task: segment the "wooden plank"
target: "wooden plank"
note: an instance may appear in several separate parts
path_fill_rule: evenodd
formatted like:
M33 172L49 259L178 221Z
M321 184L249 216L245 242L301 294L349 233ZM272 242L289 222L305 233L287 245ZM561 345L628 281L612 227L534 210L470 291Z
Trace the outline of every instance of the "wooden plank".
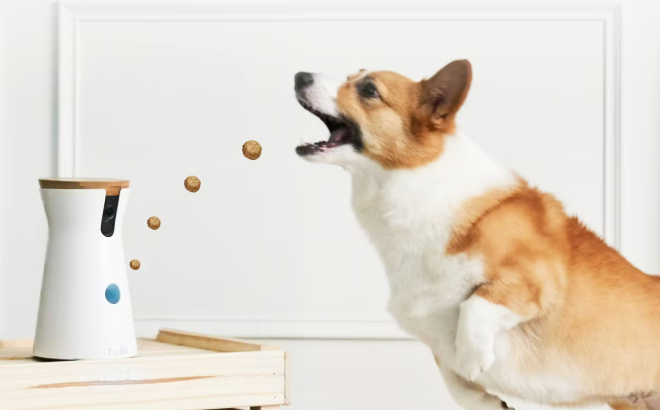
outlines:
M20 363L28 363L32 361L32 355L33 357L32 348L33 344L32 340L25 340L20 340L0 341L0 367L11 364L14 365Z
M290 383L288 379L288 359L285 352L276 347L237 339L223 338L169 330L162 330L157 340L138 339L139 357L126 359L83 361L40 361L32 358L32 342L28 340L0 342L0 410L69 410L113 410L119 408L123 410L176 410L193 408L222 409L254 406L257 402L264 409L276 409L290 401Z
M29 339L19 339L17 340L10 340L4 341L0 340L0 349L9 348L17 348L26 347L30 349L32 348L33 344L33 340Z
M149 339L138 339L138 351L139 357L152 357L180 355L190 355L209 354L209 350L199 349L189 347L170 344L159 342ZM15 364L19 362L30 362L34 361L32 351L32 343L28 344L15 344L16 347L0 347L0 366L11 364Z
M285 381L284 389L285 405L291 405L291 381L290 374L291 376L290 369L290 356L286 351L284 357L284 383Z
M11 348L0 348L0 360L13 360L19 358L23 358L23 359L32 357L32 347L13 347Z
M183 398L176 397L165 400L159 400L155 394L153 400L149 401L140 399L133 401L128 398L120 403L110 402L98 402L91 404L87 404L71 406L67 405L61 406L55 404L44 402L38 407L21 407L1 408L4 410L108 410L166 410L199 409L226 409L231 408L238 403L240 407L244 407L249 406L249 403L273 401L272 397L267 394L253 394L249 395L241 395L222 397L223 396ZM274 407L279 410L279 405ZM117 394L124 394L120 392Z
M161 356L184 355L209 354L209 350L199 349L190 347L171 344L156 341L152 339L138 339L138 353L139 357L154 357Z
M270 405L284 404L284 351L260 351L186 356L168 356L96 361L46 362L35 362L26 365L4 366L0 376L0 410L89 409L146 409L219 408L247 406L259 403Z
M209 350L199 349L183 346L175 345L159 342L149 339L138 339L138 351L139 357L153 357L179 355L190 355L209 354ZM15 364L18 362L29 362L33 361L32 343L6 344L17 347L0 347L0 366L11 364Z
M171 344L221 352L237 352L260 351L266 351L281 350L276 346L256 343L239 339L213 336L167 329L160 329L156 339L158 341Z
M7 355L0 357L0 368L11 365L32 363L35 361L33 357L29 355L31 352L27 354L22 351L14 353L11 351L3 352L3 356L5 354Z

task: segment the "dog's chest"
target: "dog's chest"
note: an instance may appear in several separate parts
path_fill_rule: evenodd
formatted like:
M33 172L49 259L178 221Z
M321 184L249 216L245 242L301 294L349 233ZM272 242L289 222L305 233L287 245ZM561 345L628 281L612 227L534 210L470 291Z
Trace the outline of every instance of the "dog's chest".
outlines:
M444 250L450 235L451 216L446 212L439 212L428 218L422 218L418 210L402 196L394 195L386 190L375 193L366 189L354 191L354 208L358 219L376 247L384 263L391 288L389 311L406 331L444 355L453 355L456 330L460 303L467 299L474 289L483 279L483 269L480 260L462 255L447 255Z
M459 256L435 255L429 253L425 255L401 254L401 264L387 266L391 290L389 310L399 323L402 328L443 355L453 355L460 304L470 296L481 275L481 263Z
M430 219L428 223L420 224L413 217L407 217L387 200L382 200L376 195L369 198L369 203L357 201L354 206L357 217L375 245L384 263L391 288L389 310L401 327L413 336L431 347L435 355L440 356L443 364L451 368L456 360L456 334L461 303L470 297L477 286L484 282L483 265L479 258L469 257L463 254L449 255L444 252L450 231L440 218ZM548 375L523 377L510 363L508 348L510 342L508 334L500 334L496 343L496 363L478 383L493 391L542 401L555 400L551 397L560 397L568 402L578 400L574 387L564 380Z

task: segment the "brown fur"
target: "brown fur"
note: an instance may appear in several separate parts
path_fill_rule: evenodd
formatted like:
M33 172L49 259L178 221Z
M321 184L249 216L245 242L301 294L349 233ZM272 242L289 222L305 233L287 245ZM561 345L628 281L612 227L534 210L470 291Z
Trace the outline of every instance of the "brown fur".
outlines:
M478 255L485 260L488 282L477 289L476 293L494 303L504 305L524 317L532 317L557 304L562 296L562 289L565 283L565 272L568 261L567 252L569 246L565 231L562 205L552 197L529 187L522 180L520 186L512 192L494 192L489 196L477 198L464 206L465 210L485 208L481 214L465 215L474 220L457 220L455 225L462 230L456 230L447 253L464 253ZM517 297L512 299L510 293L514 289Z
M615 410L647 410L647 408L644 402L639 402L634 404L621 402L610 403L610 407Z
M445 252L449 254L465 254L479 257L486 266L486 281L475 290L476 294L494 303L507 307L527 320L510 331L511 350L514 354L514 364L522 374L552 374L571 378L585 390L593 392L593 402L610 403L615 410L644 409L643 398L660 391L660 278L647 275L637 269L576 218L567 216L561 203L552 196L529 186L522 180L515 188L494 191L465 203L453 226L453 234ZM465 60L449 64L428 80L416 82L392 72L358 73L339 89L337 104L341 113L359 125L363 139L363 154L387 168L411 168L426 164L442 155L445 139L455 131L454 117L466 98L471 83L471 67ZM369 77L377 87L380 99L364 99L356 90L356 84ZM630 397L642 397L637 404L630 404ZM585 403L563 403L568 406Z
M445 136L453 134L455 130L455 115L463 103L469 90L472 76L470 63L464 60L449 64L430 79L417 82L393 72L383 71L366 74L362 72L348 77L348 81L342 85L338 92L337 104L340 112L360 126L364 147L363 154L379 163L385 168L412 168L426 164L437 158L443 151ZM359 95L356 86L360 81L364 81L366 76L374 82L380 95L378 99L365 99Z
M511 332L513 347L521 372L551 373L559 366L577 369L582 378L581 383L597 397L626 397L637 392L660 392L660 278L646 275L633 266L576 218L568 217L559 202L551 196L524 184L512 193L496 192L465 204L465 210L477 210L463 213L463 219L456 221L453 239L448 250L453 253L467 253L481 256L486 266L487 282L475 290L477 294L494 303L502 305L530 320L520 325ZM621 402L618 408L632 408Z

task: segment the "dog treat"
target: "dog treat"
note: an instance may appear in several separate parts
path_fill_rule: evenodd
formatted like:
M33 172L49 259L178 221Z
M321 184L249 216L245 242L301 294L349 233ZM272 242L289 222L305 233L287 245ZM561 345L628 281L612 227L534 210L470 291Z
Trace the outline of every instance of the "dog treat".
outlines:
M153 216L149 218L147 222L148 227L152 229L152 230L156 230L160 228L161 222L159 218L155 216Z
M139 260L135 259L134 259L130 261L130 265L131 269L136 270L138 270L140 268L140 264Z
M262 150L261 146L258 142L253 140L249 140L243 145L242 149L243 155L247 158L251 160L255 160L259 158L261 154Z
M200 189L201 185L201 181L195 176L190 176L185 179L185 180L184 184L186 189L191 192L196 192Z

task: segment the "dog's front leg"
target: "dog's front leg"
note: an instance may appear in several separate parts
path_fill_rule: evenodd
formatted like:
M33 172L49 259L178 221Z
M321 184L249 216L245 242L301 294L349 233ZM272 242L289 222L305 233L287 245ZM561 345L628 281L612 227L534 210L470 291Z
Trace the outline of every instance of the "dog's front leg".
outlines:
M531 247L529 249L518 247L515 252L526 254L524 259L515 254L503 253L496 261L490 260L492 266L500 267L489 271L490 281L480 285L469 298L461 303L455 341L456 355L453 367L456 372L470 381L475 381L495 363L495 340L499 333L508 331L521 323L535 318L552 307L560 299L564 274L563 262L552 253L548 254Z
M506 404L497 397L488 393L480 386L468 381L457 374L451 369L438 363L442 375L448 390L455 402L466 410L498 410L507 409Z
M474 381L480 375L491 367L495 361L495 337L499 332L509 330L523 320L521 316L505 306L494 303L476 293L474 294L460 305L460 312L455 343L456 355L454 370L469 381Z

